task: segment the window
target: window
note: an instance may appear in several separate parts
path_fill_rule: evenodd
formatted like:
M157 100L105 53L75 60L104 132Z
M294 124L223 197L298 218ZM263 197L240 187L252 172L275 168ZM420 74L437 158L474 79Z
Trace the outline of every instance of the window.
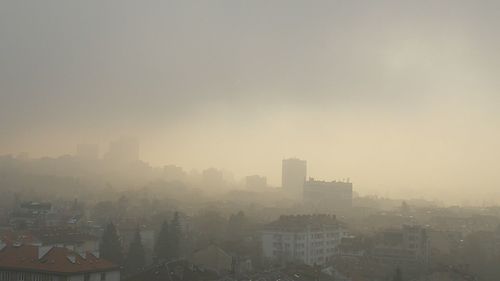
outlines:
M101 281L105 281L106 279L106 273L105 272L100 274L100 279Z
M91 274L88 273L84 274L84 281L90 281L90 275Z
M5 279L5 281L10 280L10 272L1 272L0 275L0 280L4 281Z

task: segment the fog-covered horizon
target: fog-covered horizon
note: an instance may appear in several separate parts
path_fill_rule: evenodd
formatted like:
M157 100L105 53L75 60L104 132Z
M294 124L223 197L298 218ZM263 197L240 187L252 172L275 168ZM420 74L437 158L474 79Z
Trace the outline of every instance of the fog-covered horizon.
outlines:
M500 38L496 27L500 25L500 4L496 1L279 1L47 1L2 1L0 7L0 154L27 152L34 157L72 154L77 143L98 143L103 153L109 142L121 136L137 136L141 144L141 159L155 166L174 164L190 169L214 167L231 170L239 177L255 174L267 176L271 184L279 186L282 158L295 157L307 160L309 175L324 180L351 178L359 192L385 194L389 191L414 196L445 197L452 192L458 197L468 198L472 194L496 201L499 197L500 176L496 168L500 157L499 104Z

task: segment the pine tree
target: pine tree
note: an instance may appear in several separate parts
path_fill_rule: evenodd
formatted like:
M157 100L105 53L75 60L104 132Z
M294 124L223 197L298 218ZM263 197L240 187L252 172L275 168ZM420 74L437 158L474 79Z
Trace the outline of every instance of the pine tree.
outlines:
M100 245L100 253L101 257L117 264L121 264L123 260L123 255L121 245L121 241L116 229L113 223L109 223L106 227L103 234Z
M240 211L236 214L232 214L229 219L227 227L226 239L229 240L240 240L245 234L245 229L247 225L247 220L243 211Z
M161 228L156 242L155 249L156 258L161 259L168 259L169 257L170 248L169 243L170 245L169 238L170 235L169 230L169 226L167 221L164 221Z
M169 236L169 248L170 252L169 257L174 259L180 257L181 227L180 228L179 213L175 211L171 224Z
M135 273L140 271L145 265L145 253L144 248L142 244L140 232L140 228L137 227L133 241L130 244L128 253L127 258L125 263L126 269L129 273Z

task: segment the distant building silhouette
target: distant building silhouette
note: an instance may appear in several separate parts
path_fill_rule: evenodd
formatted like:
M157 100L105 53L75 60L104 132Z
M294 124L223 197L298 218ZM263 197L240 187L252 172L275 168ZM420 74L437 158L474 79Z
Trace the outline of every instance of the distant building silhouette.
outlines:
M250 175L252 176L247 176L245 179L245 187L250 190L262 189L267 187L267 178L263 176L255 175Z
M386 229L382 232L378 234L378 240L373 249L373 256L379 260L389 262L395 262L406 267L416 267L422 269L428 266L430 255L430 243L426 228L418 225L404 225L400 228Z
M289 159L284 159L282 162L282 185L283 189L297 196L301 195L306 178L307 174L307 163L305 160L301 160L296 158L291 158Z
M210 187L218 187L216 188L222 187L225 185L224 176L222 171L215 168L209 168L202 171L202 181L205 186Z
M329 212L342 210L346 210L352 207L353 187L351 182L333 181L329 182L325 181L319 181L311 178L304 183L303 195L304 205L318 212Z
M126 164L135 162L139 161L139 141L134 138L121 138L117 140L110 143L108 152L104 155L104 159L113 162Z
M77 147L76 153L76 157L83 160L97 160L99 157L99 146L96 144L78 144Z
M163 167L164 178L170 181L182 181L186 179L187 177L187 175L183 168L175 165L167 165Z

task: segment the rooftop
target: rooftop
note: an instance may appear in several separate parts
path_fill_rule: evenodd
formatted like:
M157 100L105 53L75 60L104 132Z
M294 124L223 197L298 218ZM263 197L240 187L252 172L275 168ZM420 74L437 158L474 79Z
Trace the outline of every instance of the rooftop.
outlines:
M319 228L327 226L339 226L340 222L337 220L335 215L316 214L314 215L288 215L280 216L279 219L267 225L267 228L292 228L296 229L315 228Z
M5 269L31 271L52 273L67 274L90 272L108 271L118 269L118 266L106 260L98 258L93 254L88 252L83 254L80 254L63 247L40 247L32 245L14 244L3 244L0 244L0 269Z

